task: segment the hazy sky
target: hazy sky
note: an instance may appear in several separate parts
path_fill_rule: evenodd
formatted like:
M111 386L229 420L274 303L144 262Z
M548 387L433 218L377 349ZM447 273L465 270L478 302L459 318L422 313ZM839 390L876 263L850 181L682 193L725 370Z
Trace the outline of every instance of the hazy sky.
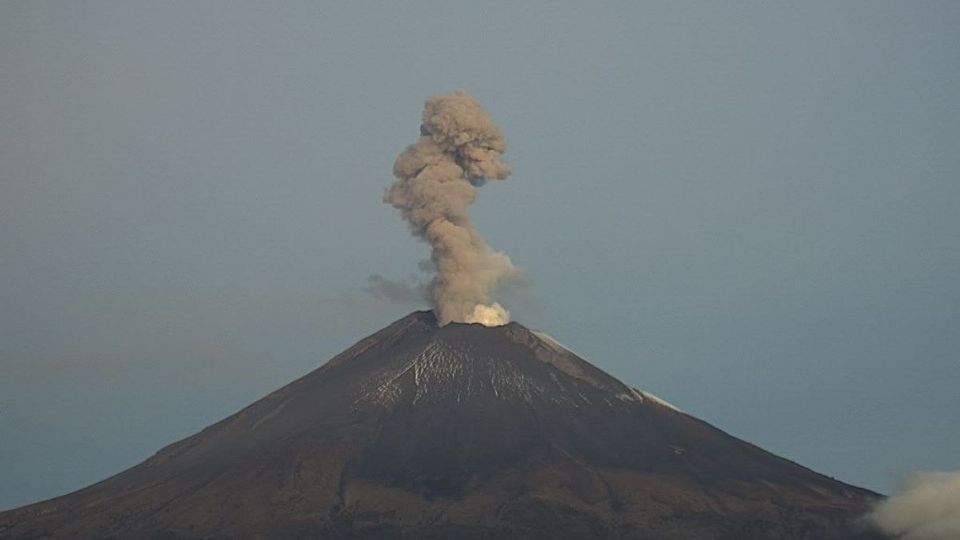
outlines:
M305 373L357 340L418 307L377 301L362 292L368 274L407 278L429 251L382 200L395 156L416 137L424 98L461 89L469 91L485 106L507 137L512 178L482 188L472 216L487 240L525 270L533 286L502 300L520 322L546 331L605 370L753 443L844 481L887 492L909 471L960 467L960 2L860 2L430 2L110 2L2 2L0 14L0 509L66 493L118 472Z

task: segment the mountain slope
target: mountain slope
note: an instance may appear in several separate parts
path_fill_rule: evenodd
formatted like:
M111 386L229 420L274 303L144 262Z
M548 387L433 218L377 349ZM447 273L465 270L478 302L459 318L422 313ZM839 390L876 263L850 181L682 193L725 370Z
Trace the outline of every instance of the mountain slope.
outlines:
M544 336L515 323L496 328L452 323L439 329L431 312L415 312L365 339L311 373L195 435L164 448L144 463L76 493L0 514L0 538L502 538L779 539L874 538L856 530L854 519L870 506L876 494L832 480L733 437L613 378Z

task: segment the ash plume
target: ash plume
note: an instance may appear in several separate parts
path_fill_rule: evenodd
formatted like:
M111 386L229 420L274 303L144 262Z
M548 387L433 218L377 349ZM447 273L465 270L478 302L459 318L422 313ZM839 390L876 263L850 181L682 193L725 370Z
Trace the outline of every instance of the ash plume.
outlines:
M431 258L436 274L429 284L428 291L440 325L452 322L480 323L489 326L502 325L509 321L509 313L493 299L497 286L517 271L507 256L489 247L470 222L468 211L476 196L476 189L488 180L503 180L511 173L509 166L500 159L507 146L501 132L474 98L462 91L448 95L431 97L425 103L418 141L407 147L398 157L392 170L397 179L384 195L384 201L398 209L415 234L428 242L432 249Z
M954 540L960 537L960 471L918 473L912 476L902 491L880 504L870 516L870 520L885 532L904 540Z
M367 284L364 290L375 298L395 303L406 304L415 303L429 299L428 284L416 280L416 278L411 278L405 281L393 280L379 274L372 274L367 279Z

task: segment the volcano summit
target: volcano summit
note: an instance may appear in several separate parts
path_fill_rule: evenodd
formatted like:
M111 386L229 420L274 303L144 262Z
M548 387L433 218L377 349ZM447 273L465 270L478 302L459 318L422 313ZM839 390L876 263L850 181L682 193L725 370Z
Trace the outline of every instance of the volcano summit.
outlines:
M312 372L199 433L163 449L142 464L75 493L0 514L0 538L447 538L546 539L567 538L654 539L822 539L881 538L858 528L857 519L879 495L835 481L735 438L605 373L545 336L514 322L498 327L453 323L440 327L432 312L415 312L361 341Z

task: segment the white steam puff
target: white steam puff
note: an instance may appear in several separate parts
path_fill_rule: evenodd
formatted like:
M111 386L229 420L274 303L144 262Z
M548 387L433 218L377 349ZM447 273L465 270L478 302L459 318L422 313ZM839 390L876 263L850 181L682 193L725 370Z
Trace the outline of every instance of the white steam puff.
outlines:
M901 493L893 496L879 505L870 516L870 520L884 531L902 540L953 540L960 539L960 471L920 473L913 475Z
M396 160L393 172L398 180L385 192L384 201L399 209L415 234L428 241L432 249L431 259L437 273L429 285L429 291L440 326L451 322L480 323L490 327L509 323L509 313L491 298L499 283L517 271L507 256L490 248L469 221L468 209L476 195L476 188L488 180L502 180L510 174L510 168L500 159L507 146L501 132L474 98L462 91L449 95L428 98L424 108L419 140L405 149Z

